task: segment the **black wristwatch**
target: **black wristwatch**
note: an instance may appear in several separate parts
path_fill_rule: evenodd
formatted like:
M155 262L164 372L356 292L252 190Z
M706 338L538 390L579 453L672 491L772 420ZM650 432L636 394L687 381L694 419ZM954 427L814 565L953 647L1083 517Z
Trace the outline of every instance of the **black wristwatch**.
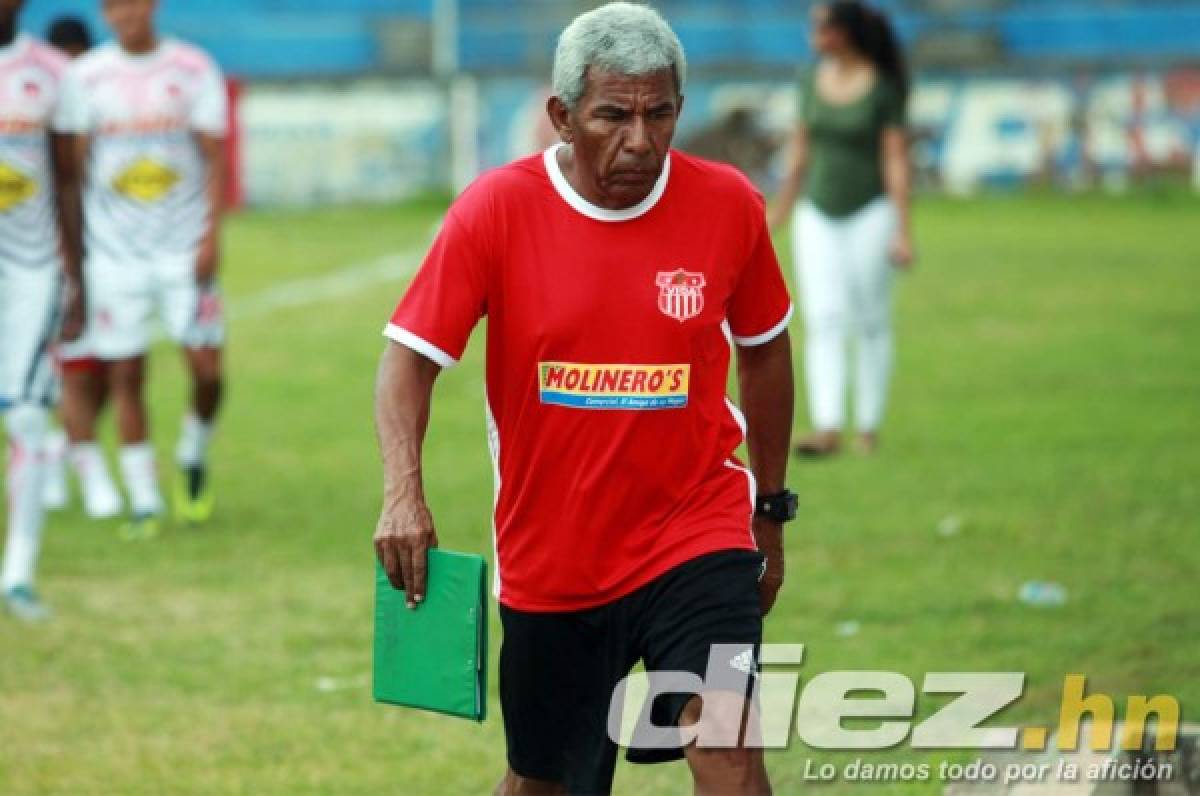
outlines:
M755 516L762 517L777 523L786 523L796 518L798 507L798 496L789 490L785 489L777 493L757 497L755 505Z

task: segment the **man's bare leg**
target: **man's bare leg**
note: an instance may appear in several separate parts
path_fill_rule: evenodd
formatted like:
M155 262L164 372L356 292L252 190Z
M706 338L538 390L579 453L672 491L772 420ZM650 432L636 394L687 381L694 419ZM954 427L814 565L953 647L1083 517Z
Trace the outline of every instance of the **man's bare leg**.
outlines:
M123 500L115 485L102 450L96 441L96 427L99 415L107 402L108 394L107 367L100 361L66 362L63 367L63 394L60 411L67 442L67 456L79 480L85 511L91 518L107 518L119 515L123 508Z
M108 366L112 396L121 446L120 455L120 467L130 498L132 512L135 518L140 520L160 514L164 506L158 487L154 451L148 440L148 422L144 398L145 356L138 356L110 362Z
M223 392L222 350L218 347L184 348L184 355L191 375L192 387L191 411L184 417L176 451L176 463L179 473L174 500L178 516L187 522L202 523L210 518L214 508L214 500L208 475L207 454Z
M762 749L739 746L728 748L703 747L693 742L684 752L693 777L695 795L702 796L770 796L772 791L765 765ZM702 698L696 695L687 704L681 717L681 725L688 726L700 721L702 710L706 726L704 733L716 737L741 737L748 711L747 699L738 694L727 692L709 692Z

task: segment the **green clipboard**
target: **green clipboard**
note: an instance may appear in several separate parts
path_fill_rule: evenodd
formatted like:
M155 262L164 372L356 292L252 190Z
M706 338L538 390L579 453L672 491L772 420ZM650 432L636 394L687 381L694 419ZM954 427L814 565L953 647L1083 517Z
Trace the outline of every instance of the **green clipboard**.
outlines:
M486 715L487 687L487 633L486 560L477 555L431 549L428 553L427 588L423 602L414 610L405 606L405 592L393 588L378 560L376 566L373 696L376 701L483 721Z

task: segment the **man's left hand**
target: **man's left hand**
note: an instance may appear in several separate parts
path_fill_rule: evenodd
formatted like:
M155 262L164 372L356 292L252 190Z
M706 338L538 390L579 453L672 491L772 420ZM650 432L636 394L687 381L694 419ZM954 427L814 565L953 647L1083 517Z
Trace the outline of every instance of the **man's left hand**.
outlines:
M753 523L753 531L759 550L765 557L766 569L760 581L760 599L763 617L767 615L775 603L784 581L785 565L783 543L783 526L763 517L755 517Z

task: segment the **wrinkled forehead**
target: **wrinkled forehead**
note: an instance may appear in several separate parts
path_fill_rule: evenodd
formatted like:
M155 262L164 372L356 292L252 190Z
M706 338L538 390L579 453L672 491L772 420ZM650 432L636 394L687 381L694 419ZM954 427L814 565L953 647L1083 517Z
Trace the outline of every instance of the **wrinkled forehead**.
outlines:
M649 107L677 103L680 97L678 83L673 69L665 68L640 75L631 75L590 65L584 72L585 85L582 101L589 104L611 104L624 105L644 104Z

